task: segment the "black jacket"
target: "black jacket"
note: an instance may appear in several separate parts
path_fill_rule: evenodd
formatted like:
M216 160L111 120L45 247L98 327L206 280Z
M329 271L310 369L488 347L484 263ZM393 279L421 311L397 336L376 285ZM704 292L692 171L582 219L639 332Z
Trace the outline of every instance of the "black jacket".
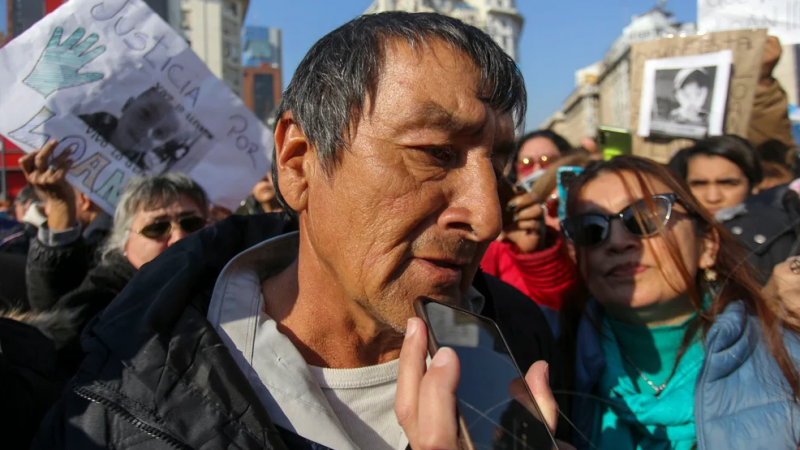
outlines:
M68 245L57 247L51 247L44 244L37 238L31 239L26 269L28 298L31 309L40 311L49 309L62 297L80 286L90 269L96 266L99 262L99 249L104 243L111 228L112 220L110 216L103 213L87 226L82 235L78 240Z
M227 263L240 252L266 239L283 233L287 223L282 218L266 214L246 217L233 216L178 243L140 270L118 298L88 326L82 337L82 344L87 356L65 395L43 423L33 448L193 449L311 449L320 447L273 425L260 400L220 337L206 319L210 298L218 275ZM487 298L485 313L498 321L520 365L526 367L540 359L551 360L553 338L543 314L535 303L511 287L493 278L480 275L474 284Z
M800 218L790 211L767 204L754 202L748 202L737 207L721 211L717 216L726 228L732 233L748 252L748 260L756 269L762 284L767 282L775 265L783 262L789 257L798 238L798 226L800 226ZM727 214L729 217L719 217Z
M75 330L75 338L70 340L59 353L60 367L71 375L76 372L83 358L83 354L79 340L80 333L91 320L104 309L119 295L135 274L136 270L122 254L112 252L90 271L79 287L62 298L56 304L55 310L75 311L75 319L73 323Z
M71 337L71 315L60 312L34 313L12 313L4 313L0 320L0 432L3 450L28 449L43 417L60 396L69 376L60 370L57 360L57 347Z
M35 240L38 228L32 224L26 223L21 223L7 230L0 231L0 253L4 253L22 255L27 255L31 240Z

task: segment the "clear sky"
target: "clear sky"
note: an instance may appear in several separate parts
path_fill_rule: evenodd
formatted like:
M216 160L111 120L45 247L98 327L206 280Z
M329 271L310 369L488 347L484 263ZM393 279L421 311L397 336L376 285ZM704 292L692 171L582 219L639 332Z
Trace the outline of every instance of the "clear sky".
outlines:
M645 12L657 4L657 0L517 0L517 7L525 19L520 48L521 56L519 62L526 80L529 97L528 129L534 129L551 114L556 111L574 88L574 71L601 59L612 43L630 21L631 15ZM284 78L286 84L305 53L323 35L362 13L371 4L371 0L251 0L247 24L278 27L283 30ZM696 22L697 0L668 0L667 6L681 22Z

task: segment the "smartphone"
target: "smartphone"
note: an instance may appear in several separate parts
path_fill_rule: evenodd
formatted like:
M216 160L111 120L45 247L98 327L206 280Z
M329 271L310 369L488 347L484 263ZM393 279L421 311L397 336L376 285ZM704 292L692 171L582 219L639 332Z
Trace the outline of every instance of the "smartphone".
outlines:
M632 136L629 130L620 128L605 126L600 126L598 130L598 141L605 160L609 160L616 156L632 154Z
M557 172L557 188L560 199L558 209L558 214L559 220L563 220L566 216L566 207L569 189L573 182L577 179L584 169L578 166L561 166Z
M497 324L489 319L450 305L423 298L415 302L415 313L427 324L429 353L433 356L438 349L445 346L454 349L459 359L461 370L460 380L456 391L461 450L483 449L504 450L558 450L557 444L545 423L520 370Z

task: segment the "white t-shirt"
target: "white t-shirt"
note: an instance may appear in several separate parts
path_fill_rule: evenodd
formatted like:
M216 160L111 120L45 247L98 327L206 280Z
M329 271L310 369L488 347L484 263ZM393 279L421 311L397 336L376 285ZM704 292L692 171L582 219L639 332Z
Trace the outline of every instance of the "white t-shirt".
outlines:
M357 369L333 369L308 366L319 384L329 403L348 435L361 450L392 450L405 448L408 442L402 429L399 425L394 410L394 406L399 360L386 363Z

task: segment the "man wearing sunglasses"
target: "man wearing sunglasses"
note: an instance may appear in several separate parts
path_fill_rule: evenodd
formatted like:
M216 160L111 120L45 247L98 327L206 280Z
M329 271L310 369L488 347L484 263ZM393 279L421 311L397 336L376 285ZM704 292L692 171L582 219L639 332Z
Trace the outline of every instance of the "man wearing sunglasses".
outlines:
M524 118L526 105L524 82L515 64L488 35L460 21L440 15L393 12L359 17L322 38L301 62L278 108L272 176L284 208L298 217L299 232L280 236L285 222L270 215L236 216L184 239L147 266L83 336L88 358L55 416L67 424L46 423L38 448L123 447L133 442L149 448L268 448L357 450L456 449L455 387L459 376L458 364L447 351L438 353L426 371L426 333L405 331L425 329L412 310L415 299L426 297L454 304L497 320L521 368L525 369L547 423L555 429L556 406L547 384L547 363L553 352L553 338L541 310L517 290L477 271L482 255L501 230L496 175L507 165L514 139L515 117Z

